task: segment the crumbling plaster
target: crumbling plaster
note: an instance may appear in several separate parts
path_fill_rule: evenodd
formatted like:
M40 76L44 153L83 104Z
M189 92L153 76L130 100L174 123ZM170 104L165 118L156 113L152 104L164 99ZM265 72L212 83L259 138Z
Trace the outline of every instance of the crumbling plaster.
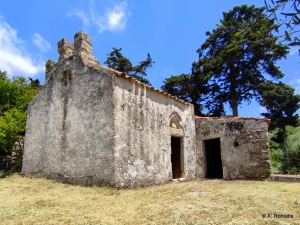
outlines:
M134 186L154 184L167 182L172 179L171 154L171 139L170 120L175 115L179 120L181 125L179 135L182 135L183 153L183 172L182 177L189 179L194 178L195 127L193 111L193 106L189 104L185 104L165 96L158 92L148 89L143 85L138 82L131 82L116 76L114 86L115 117L116 144L115 148L116 154L115 160L116 176L117 182L122 186Z
M61 54L58 62L55 64L51 61L46 62L46 81L43 88L30 104L28 108L28 112L26 130L25 150L22 170L25 175L32 176L46 177L64 182L86 185L93 185L114 184L114 152L112 147L114 144L114 129L112 116L114 108L113 102L110 100L113 93L113 72L100 67L97 72L91 67L85 65L90 64L100 65L97 61L91 60L86 56L71 54L74 45L64 39L65 46L58 42L58 50ZM78 33L78 37L85 34ZM68 58L63 54L67 52ZM75 35L75 45L77 40ZM76 44L80 47L80 42ZM60 50L64 47L64 51Z
M221 138L221 155L224 179L267 179L270 175L270 160L268 140L268 121L261 119L237 118L209 118L199 117L195 118L193 105L164 92L142 83L125 74L103 66L92 55L92 42L85 32L77 32L74 37L74 45L65 38L58 42L58 51L60 55L57 62L47 60L45 75L46 80L43 88L30 104L28 108L22 174L31 177L44 177L73 184L86 185L110 185L118 187L132 187L164 183L172 180L171 143L171 136L180 138L180 147L181 177L185 179L206 178L205 140L216 138Z
M196 177L201 177L205 178L207 166L206 167L205 140L220 138L221 152L221 156L223 171L223 179L265 179L269 177L271 172L270 167L270 161L268 135L268 126L269 120L263 119L232 117L211 118L207 117L196 117L196 144L197 148L196 153Z
M51 60L46 62L46 81L43 88L29 106L28 111L24 158L22 171L26 176L37 177L44 177L74 184L89 185L100 185L107 184L122 187L129 187L162 183L172 180L170 149L171 135L182 135L183 172L182 176L188 179L194 178L195 127L192 105L150 86L143 84L127 75L103 66L91 55L91 42L88 36L82 32L78 32L74 38L74 45L65 38L58 42L59 59L57 63ZM170 121L173 115L179 119L181 125L180 129L170 130Z

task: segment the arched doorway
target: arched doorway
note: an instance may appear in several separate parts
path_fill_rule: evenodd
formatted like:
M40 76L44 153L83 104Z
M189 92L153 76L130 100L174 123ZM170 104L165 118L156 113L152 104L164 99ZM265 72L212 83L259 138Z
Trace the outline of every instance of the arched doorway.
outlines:
M182 178L183 172L183 131L181 127L180 123L177 117L173 116L170 120L170 125L169 123L170 128L171 144L171 154L172 174L172 178L175 179Z

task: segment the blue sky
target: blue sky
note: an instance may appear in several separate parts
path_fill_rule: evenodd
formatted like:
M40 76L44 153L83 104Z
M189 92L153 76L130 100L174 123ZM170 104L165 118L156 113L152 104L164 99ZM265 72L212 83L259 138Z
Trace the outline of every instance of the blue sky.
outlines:
M145 59L148 52L155 62L154 66L148 70L148 78L154 87L160 88L164 80L172 75L177 75L190 72L192 62L197 60L198 56L196 51L206 39L205 32L213 30L223 17L222 12L227 12L235 6L244 4L260 6L264 5L264 0L247 0L243 1L233 0L228 1L220 0L209 1L191 0L186 1L172 0L152 0L148 1L142 0L103 0L99 1L93 0L81 0L47 1L33 0L27 1L11 0L7 1L1 0L0 5L0 70L7 71L10 76L14 75L28 77L37 78L44 84L45 62L49 59L58 61L57 42L63 38L73 42L74 34L81 30L86 32L93 41L93 55L103 64L113 47L122 48L122 54L127 57L135 64ZM294 87L300 94L300 83L299 56L296 51L291 51L287 58L278 63L285 74L284 82ZM239 108L239 116L259 116L262 109L256 102L249 105L245 104ZM231 114L229 108L226 114Z

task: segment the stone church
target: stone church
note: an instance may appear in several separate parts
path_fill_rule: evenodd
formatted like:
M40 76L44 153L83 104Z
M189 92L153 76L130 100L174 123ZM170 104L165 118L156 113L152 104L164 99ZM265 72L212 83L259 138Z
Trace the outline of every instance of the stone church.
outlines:
M240 179L267 179L270 175L270 161L268 137L268 126L269 120L256 118L228 117L198 117L194 115L193 105L162 91L142 83L127 75L101 65L92 55L92 41L85 32L77 32L74 37L74 44L65 39L58 42L59 59L56 63L51 60L47 60L45 73L46 79L43 88L30 104L28 110L22 173L29 177L43 177L67 183L82 185L108 185L118 187L133 187L165 183L174 179L187 180L198 178Z

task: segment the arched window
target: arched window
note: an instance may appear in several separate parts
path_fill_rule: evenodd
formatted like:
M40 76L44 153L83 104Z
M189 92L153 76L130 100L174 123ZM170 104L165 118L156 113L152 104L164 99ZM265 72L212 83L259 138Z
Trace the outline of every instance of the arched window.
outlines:
M173 116L170 121L169 127L170 126L172 128L178 129L182 128L180 126L180 123L176 116Z

